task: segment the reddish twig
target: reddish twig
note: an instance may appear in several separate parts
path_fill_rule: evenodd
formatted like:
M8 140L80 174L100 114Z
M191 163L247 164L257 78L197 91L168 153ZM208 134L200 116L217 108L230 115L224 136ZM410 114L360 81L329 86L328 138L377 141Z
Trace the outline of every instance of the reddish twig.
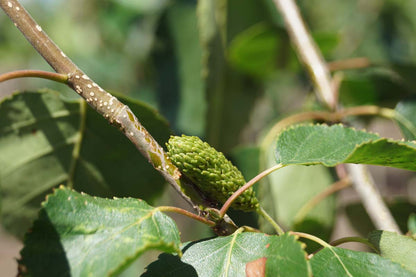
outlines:
M19 71L14 71L5 73L0 75L0 83L9 80L17 78L29 77L33 77L46 79L66 84L68 83L68 76L64 74L62 74L51 72L36 70L17 70Z

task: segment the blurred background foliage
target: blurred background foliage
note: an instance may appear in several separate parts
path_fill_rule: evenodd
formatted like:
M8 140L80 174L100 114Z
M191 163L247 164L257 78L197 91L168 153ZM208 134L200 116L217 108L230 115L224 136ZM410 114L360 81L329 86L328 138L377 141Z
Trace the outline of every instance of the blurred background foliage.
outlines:
M198 21L196 13L196 1L187 0L129 1L45 1L21 1L44 29L75 62L105 88L127 94L157 108L170 122L175 132L199 135L206 138L217 147L227 153L239 143L255 142L259 132L281 115L302 108L311 92L311 85L291 48L283 23L271 0L216 1L226 3L219 20L214 22L207 11L202 11ZM415 17L416 4L412 1L386 0L350 1L310 0L298 1L303 15L327 61L358 57L366 57L372 66L363 69L344 71L340 89L342 104L348 105L381 103L392 107L401 97L411 95L416 83L412 77L416 58ZM51 69L16 30L5 15L0 14L0 68L2 72L14 69ZM23 79L16 85L1 84L3 94L8 91L5 86L20 89L47 87L65 90L62 86L48 81L33 79ZM229 132L233 139L222 134Z
M267 165L259 163L259 144L262 137L278 119L301 110L321 109L315 100L312 85L292 48L281 17L276 10L272 0L134 0L67 0L21 1L48 34L76 64L105 89L118 92L147 103L166 117L174 134L198 135L233 159L247 177L252 177ZM299 0L299 4L303 16L313 36L339 83L340 105L351 106L368 104L395 107L400 100L413 98L416 90L416 2L401 0ZM0 72L22 69L52 70L27 42L4 14L0 12ZM401 197L400 216L414 211L416 198L416 180L413 174L400 170L387 170L376 168L376 181L390 200ZM285 227L306 230L327 238L337 228L345 229L344 224L334 228L335 215L341 205L329 200L315 211L316 217L306 218L303 223L293 222L294 211L290 209L281 216ZM69 95L74 95L67 87L49 81L27 78L0 84L0 95L6 95L15 90L32 90L45 87L55 89ZM301 187L307 180L292 181L287 172L268 181L277 182L289 178L286 184L266 192L271 195L284 193L290 206L290 194L298 195L303 202L323 189L318 185L307 194ZM398 129L389 123L377 121L357 122L388 137L401 137ZM356 205L347 209L346 217L350 217L353 226L362 224L357 222L363 212L349 188L345 198ZM311 185L322 179L326 186L333 181L329 170L319 170L310 175ZM341 68L334 62L359 57L354 69ZM247 215L235 214L238 222L252 225L254 218ZM275 201L264 196L265 207L275 207L274 216L282 212L278 204L266 204ZM185 240L201 238L194 229L185 233ZM161 201L166 201L174 194L169 192ZM359 232L367 228L353 228L350 232Z

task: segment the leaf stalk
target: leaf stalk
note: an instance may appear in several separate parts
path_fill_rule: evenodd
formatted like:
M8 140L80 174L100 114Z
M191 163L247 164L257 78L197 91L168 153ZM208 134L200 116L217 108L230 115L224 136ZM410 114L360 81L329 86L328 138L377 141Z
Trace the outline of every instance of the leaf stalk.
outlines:
M18 70L16 71L8 72L0 75L0 83L9 80L18 78L29 77L33 77L46 79L61 83L68 84L68 76L64 74L61 74L57 73L38 70Z

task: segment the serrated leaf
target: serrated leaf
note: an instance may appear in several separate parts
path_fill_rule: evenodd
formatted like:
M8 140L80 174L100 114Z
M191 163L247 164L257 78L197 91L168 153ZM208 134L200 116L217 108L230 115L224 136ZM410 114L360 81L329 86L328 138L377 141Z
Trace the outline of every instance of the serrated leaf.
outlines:
M395 108L395 111L405 120L407 124L405 126L402 121L396 120L398 123L406 139L411 140L416 140L416 101L414 100L409 100L407 101L402 101L397 104Z
M394 262L399 264L416 275L416 241L409 237L403 236L393 232L383 231L378 230L371 232L368 236L369 241L380 251L380 255L391 260Z
M150 201L160 194L165 183L162 177L150 165L127 139L115 128L109 125L107 121L81 101L64 99L56 92L51 91L18 93L0 102L0 184L2 196L2 213L3 223L8 229L21 236L35 217L40 203L52 188L71 180L75 189L94 195L107 197L118 196L129 196L138 197ZM144 125L160 143L164 143L168 138L170 133L166 121L153 110L141 103L121 96L120 99L130 107ZM79 153L73 150L75 146L80 146Z
M334 166L341 163L354 163L387 166L411 170L416 170L416 144L411 142L397 141L380 137L376 134L345 127L341 125L335 125L331 126L323 125L299 125L287 129L280 134L277 141L276 156L276 161L285 165L294 164L310 165L317 164L322 164L326 166Z
M180 241L179 232L173 220L147 204L143 200L130 198L118 199L108 199L92 197L88 195L79 193L64 187L60 187L44 202L38 218L35 222L32 229L25 238L25 245L21 253L22 258L19 262L24 271L24 275L37 276L102 276L115 275L144 252L153 249L171 253L180 253Z
M167 258L165 254L162 254L157 261L149 265L147 272L143 276L180 276L187 277L192 276L205 277L212 277L221 276L234 277L245 276L247 268L258 266L266 272L266 276L309 276L307 261L301 243L297 241L295 236L286 234L280 236L269 236L265 234L253 233L241 233L237 232L227 237L220 237L213 239L187 244L183 249L184 254L182 259ZM168 267L168 271L161 270Z
M412 272L407 270L400 265L390 260L373 253L360 252L336 247L326 247L313 256L310 261L311 263L313 276L317 277L348 276L376 277L383 276L416 276Z

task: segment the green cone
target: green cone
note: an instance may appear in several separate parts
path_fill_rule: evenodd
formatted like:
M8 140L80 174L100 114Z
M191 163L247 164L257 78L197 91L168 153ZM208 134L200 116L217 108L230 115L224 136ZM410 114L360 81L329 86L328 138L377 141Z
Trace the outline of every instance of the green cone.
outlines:
M222 204L237 190L246 183L242 174L230 161L226 159L224 155L216 150L207 143L202 141L197 136L183 136L171 136L167 144L168 154L174 165L194 183L209 199ZM232 203L232 208L245 211L252 211L257 209L259 205L258 201L252 188L249 188Z

